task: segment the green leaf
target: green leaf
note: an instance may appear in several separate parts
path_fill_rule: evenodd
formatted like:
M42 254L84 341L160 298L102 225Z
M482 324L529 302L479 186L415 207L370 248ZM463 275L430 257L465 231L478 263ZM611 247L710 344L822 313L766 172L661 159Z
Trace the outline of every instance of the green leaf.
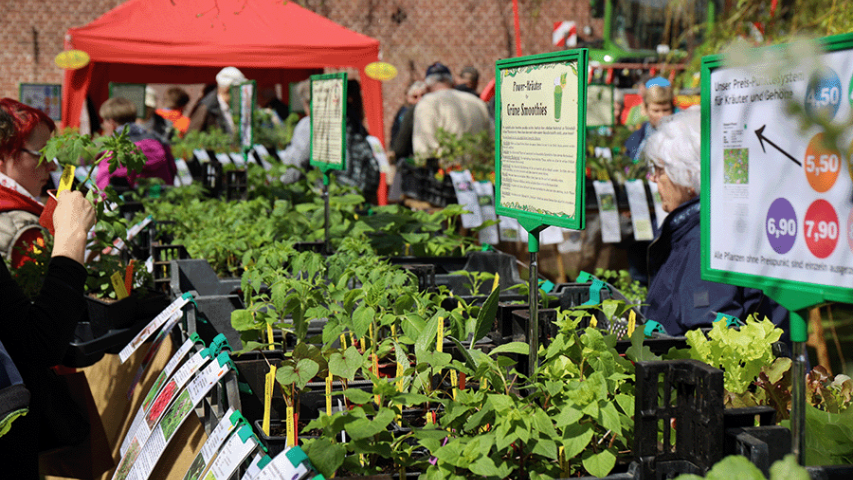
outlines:
M381 409L372 421L366 418L360 418L347 425L346 432L355 440L371 437L385 430L394 418L395 414L393 410L389 409Z
M494 324L497 312L500 293L500 288L495 288L486 299L479 312L473 338L471 340L471 349L476 342L487 335L491 330Z
M585 469L592 475L598 477L603 477L608 475L615 465L616 457L610 450L604 450L596 454L589 453L585 454L582 463ZM736 476L726 478L742 478Z
M256 330L255 321L250 311L242 309L232 311L231 316L231 323L233 328L238 331Z
M489 352L489 355L496 355L502 353L508 353L522 355L528 355L530 350L529 344L522 342L511 342L506 344L500 345Z
M774 480L810 480L810 476L807 470L798 464L794 455L790 454L787 455L781 460L776 461L770 468L771 478Z
M364 361L363 357L355 346L349 346L342 354L337 352L332 354L329 361L329 368L331 373L336 376L350 380L353 380L358 370L362 365Z
M375 314L374 308L365 304L362 304L354 311L352 316L353 320L353 333L359 338L363 337L367 334L370 325L374 318Z
M346 447L322 437L306 441L302 448L307 455L310 461L321 474L328 478L332 478L337 469L342 465L346 454Z
M577 456L586 449L593 436L593 430L589 424L582 424L574 423L566 427L563 432L562 444L566 458L573 458Z
M298 389L304 388L314 377L320 369L320 365L315 361L307 358L304 358L297 363L295 368L289 365L285 365L275 373L275 377L282 385L295 384Z
M649 347L643 345L645 335L642 328L636 328L631 337L631 346L626 351L626 357L635 362L642 361L657 361L662 359L653 353Z
M745 480L765 480L764 476L760 470L744 456L736 455L731 455L724 458L715 464L707 474L705 478L708 480L728 480L732 479Z
M477 369L477 365L475 361L468 350L466 350L459 340L452 336L447 336L446 338L453 342L457 347L457 351L461 352L465 360L465 364L467 368L469 368L471 372L475 372Z
M426 325L420 333L417 338L415 346L417 351L434 350L435 342L438 328L438 322L444 320L437 316L434 316Z
M363 390L356 388L349 388L344 391L344 395L348 400L354 404L361 405L370 404L373 400L373 395Z

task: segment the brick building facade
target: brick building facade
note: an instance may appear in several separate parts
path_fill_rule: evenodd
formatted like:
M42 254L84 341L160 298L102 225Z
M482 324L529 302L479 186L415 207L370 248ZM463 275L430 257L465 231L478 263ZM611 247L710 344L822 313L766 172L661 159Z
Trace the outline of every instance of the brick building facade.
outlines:
M481 73L480 89L494 77L495 60L514 56L515 47L512 0L458 0L450 3L422 0L302 0L297 3L350 29L380 40L383 61L398 67L398 76L383 85L386 138L390 128L393 114L402 102L407 85L414 80L422 79L427 66L436 61L446 63L455 74L468 64L476 67ZM0 38L5 46L0 65L0 96L18 98L19 83L62 83L63 73L52 61L63 48L64 37L68 28L85 25L125 0L68 0L61 2L42 0L2 0L4 14L0 20ZM552 22L563 20L575 20L579 32L588 24L597 34L601 33L601 20L590 19L588 0L518 0L522 50L525 55L553 51L558 48L551 45ZM273 3L280 0L249 0Z

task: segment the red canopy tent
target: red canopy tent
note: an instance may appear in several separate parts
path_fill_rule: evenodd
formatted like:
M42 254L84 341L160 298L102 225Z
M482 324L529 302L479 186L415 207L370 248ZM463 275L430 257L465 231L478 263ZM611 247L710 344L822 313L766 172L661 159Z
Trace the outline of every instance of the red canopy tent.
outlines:
M350 67L359 69L368 129L377 138L384 139L381 83L363 74L365 65L378 60L379 41L347 29L290 1L274 0L130 0L83 27L69 29L65 48L85 51L92 60L85 68L66 71L63 91L62 126L79 126L80 114L88 95L97 107L107 99L109 82L134 83L174 83L178 84L213 83L216 73L224 66L235 66L261 87L301 80L325 67L337 68Z

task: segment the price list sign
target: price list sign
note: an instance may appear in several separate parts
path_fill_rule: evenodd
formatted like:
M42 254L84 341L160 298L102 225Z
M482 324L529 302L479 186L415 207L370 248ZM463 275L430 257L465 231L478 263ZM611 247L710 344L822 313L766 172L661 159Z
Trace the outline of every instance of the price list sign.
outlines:
M720 55L703 59L702 107L703 111L702 194L702 276L710 280L759 288L771 287L817 294L816 298L853 302L853 169L850 157L853 152L853 132L848 127L853 117L853 35L826 38L814 47L819 53L812 55L792 54L793 46L764 51L763 61L747 66L726 65ZM801 130L801 122L811 126Z
M311 85L310 89L311 93L310 113L311 119L311 156L310 164L319 167L323 170L345 170L346 130L345 123L346 119L347 79L346 73L315 75L310 77Z
M516 58L498 61L496 65L496 160L497 214L518 219L530 232L536 225L551 225L580 230L584 227L584 157L586 110L586 73L587 52L584 48L570 51Z

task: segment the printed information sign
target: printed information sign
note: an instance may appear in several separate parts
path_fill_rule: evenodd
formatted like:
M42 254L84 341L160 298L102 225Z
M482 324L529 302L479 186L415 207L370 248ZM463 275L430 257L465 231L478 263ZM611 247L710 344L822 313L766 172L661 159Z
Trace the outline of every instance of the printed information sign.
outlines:
M853 35L825 38L820 52L808 55L793 50L804 49L802 45L766 50L762 62L746 66L724 65L720 56L703 59L703 79L702 226L702 277L711 280L761 288L770 285L824 295L826 299L853 301L853 171L850 160L853 132L849 128L834 136L833 128L847 124L853 116L853 53L850 49ZM822 120L801 131L803 115Z
M311 157L310 164L325 170L345 170L346 132L345 123L347 91L347 80L346 73L311 75Z
M497 214L519 218L522 223L559 226L576 229L583 229L584 213L583 209L586 79L586 49L497 61L496 140L496 160Z

